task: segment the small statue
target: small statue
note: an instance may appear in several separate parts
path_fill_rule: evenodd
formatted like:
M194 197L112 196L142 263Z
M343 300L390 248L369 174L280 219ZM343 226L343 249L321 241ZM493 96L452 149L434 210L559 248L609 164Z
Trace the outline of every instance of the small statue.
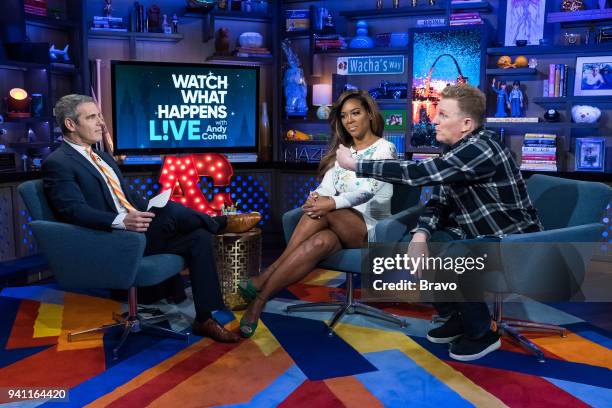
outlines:
M510 92L508 99L508 107L510 108L512 117L523 117L523 93L520 88L520 81L517 80L513 82L512 89Z
M174 13L172 19L172 33L174 34L178 33L178 21L179 21L176 13Z
M148 12L148 32L156 32L160 33L163 32L162 25L161 15L161 11L159 5L154 4L149 7Z
M215 41L215 54L219 56L230 56L229 49L229 29L226 27L221 27L217 32L217 37Z
M353 37L349 44L349 48L373 48L374 44L373 40L368 35L368 26L366 21L361 20L357 22L357 31L356 29L357 36Z
M496 87L496 80L497 79L493 78L492 83L492 87L493 91L497 94L497 110L494 117L508 117L507 113L505 109L506 105L510 106L508 95L506 89L506 81L500 81L498 87Z
M104 6L103 12L105 17L111 17L111 14L113 9L112 4L112 0L104 0L105 5Z
M290 66L285 69L283 80L285 99L286 99L285 110L286 114L290 116L306 116L308 109L306 100L307 92L307 87L303 71L300 67L299 59L291 47L291 43L287 38L280 44Z

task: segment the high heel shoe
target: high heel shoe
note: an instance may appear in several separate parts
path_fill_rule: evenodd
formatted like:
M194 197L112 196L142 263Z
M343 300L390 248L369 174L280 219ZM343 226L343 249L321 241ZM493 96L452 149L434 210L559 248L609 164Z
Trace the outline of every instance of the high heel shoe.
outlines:
M238 284L238 290L240 294L246 302L250 303L251 302L257 297L258 291L253 285L250 279L249 280L240 282Z
M250 323L245 321L244 322L244 318L241 318L240 323L240 329L239 327L241 337L245 338L249 338L253 336L255 333L256 329L258 325L258 321Z

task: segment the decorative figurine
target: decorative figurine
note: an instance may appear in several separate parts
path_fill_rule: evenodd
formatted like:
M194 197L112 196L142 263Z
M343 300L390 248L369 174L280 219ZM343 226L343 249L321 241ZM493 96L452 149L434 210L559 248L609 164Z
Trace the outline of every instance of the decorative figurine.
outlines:
M287 39L282 41L281 46L286 57L289 65L285 71L283 79L284 91L286 101L285 108L287 116L306 116L308 109L306 100L307 92L307 87L303 71L300 67L300 62L297 56L291 47L291 42Z
M516 57L515 58L513 65L514 68L524 68L528 66L528 61L526 57L521 55L520 55Z
M162 25L161 15L161 11L159 6L153 3L148 9L148 14L147 12L148 20L148 32L155 32L159 33L163 32Z
M172 33L174 34L178 33L178 20L179 22L176 12L174 15L173 13L172 24Z
M215 55L222 56L230 56L229 49L229 30L226 26L218 29L217 33L217 37L215 41Z
M573 11L584 10L585 8L583 0L563 0L561 4L561 10L564 11L568 12Z
M513 82L512 89L508 97L508 105L511 111L511 117L523 117L523 93L520 88L520 81L516 80Z
M537 67L538 62L536 58L530 58L528 62L528 63L529 68L533 68L532 69Z
M494 117L506 117L508 116L505 109L506 105L509 104L509 100L508 95L506 89L506 81L500 81L498 87L495 86L496 82L496 78L493 78L492 83L492 87L493 91L497 94L497 110Z
M104 0L105 5L104 6L103 12L105 17L111 17L111 14L113 9L112 4L112 0Z
M376 3L376 8L378 9L382 9L383 7L383 0L377 0Z
M55 44L52 44L49 50L50 60L51 58L52 62L57 62L60 58L61 57L62 58L64 62L66 62L70 61L70 58L68 52L69 45L67 44L64 48L63 50L55 48Z
M349 46L351 48L373 48L374 44L372 39L368 35L368 28L366 21L361 20L357 22L357 35L350 41Z
M392 5L393 8L399 8L399 0L393 0Z
M509 56L502 56L498 59L497 64L497 66L500 68L506 69L512 67L511 61L511 57Z

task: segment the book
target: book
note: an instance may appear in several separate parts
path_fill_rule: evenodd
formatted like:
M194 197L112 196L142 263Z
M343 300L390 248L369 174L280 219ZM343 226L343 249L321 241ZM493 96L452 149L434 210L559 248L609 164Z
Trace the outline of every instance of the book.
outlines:
M559 92L560 86L560 64L555 64L555 70L554 89L554 97L558 97L560 96Z
M523 154L528 153L528 154L535 153L556 153L557 149L556 146L552 147L548 146L523 146L522 149Z
M556 139L557 135L553 134L543 133L527 133L523 136L525 136L525 139L530 138L539 138Z
M564 76L565 80L562 89L561 96L565 97L566 95L567 97L568 81L569 83L568 72L568 65L564 63L563 68Z
M498 117L487 117L486 120L487 123L537 123L539 122L539 118L535 117L504 117L506 118Z
M549 64L549 75L548 82L549 80L548 91L548 96L550 97L554 97L555 79L555 64Z

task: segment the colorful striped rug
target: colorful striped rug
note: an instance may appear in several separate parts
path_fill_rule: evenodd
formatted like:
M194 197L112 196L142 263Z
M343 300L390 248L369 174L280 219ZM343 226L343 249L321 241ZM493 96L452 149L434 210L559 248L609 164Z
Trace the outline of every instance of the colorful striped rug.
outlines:
M429 306L408 304L385 309L406 317L409 326L403 329L367 317L352 315L344 318L337 329L337 336L328 337L323 323L331 313L320 312L285 314L285 306L305 301L324 300L343 283L342 274L318 269L304 281L291 287L268 304L256 334L252 339L229 345L191 336L191 342L143 335L131 336L117 361L112 360L112 349L117 340L116 331L68 344L65 333L108 323L112 312L119 312L126 306L104 298L62 291L52 286L34 286L4 289L0 294L1 321L0 326L0 387L6 395L6 387L60 387L68 390L69 402L40 401L14 402L6 406L111 407L318 407L455 407L470 406L551 407L612 406L612 335L594 323L581 318L591 308L610 319L610 304L550 305L519 299L507 305L507 313L513 317L563 325L570 332L566 338L533 335L529 337L546 352L547 363L538 363L536 359L508 341L504 341L502 349L472 363L461 363L449 359L447 346L429 343L425 338L433 311ZM189 300L177 306L162 304L158 306L173 315L172 326L178 330L188 327L194 308ZM240 313L223 312L215 316L228 327L236 328Z

